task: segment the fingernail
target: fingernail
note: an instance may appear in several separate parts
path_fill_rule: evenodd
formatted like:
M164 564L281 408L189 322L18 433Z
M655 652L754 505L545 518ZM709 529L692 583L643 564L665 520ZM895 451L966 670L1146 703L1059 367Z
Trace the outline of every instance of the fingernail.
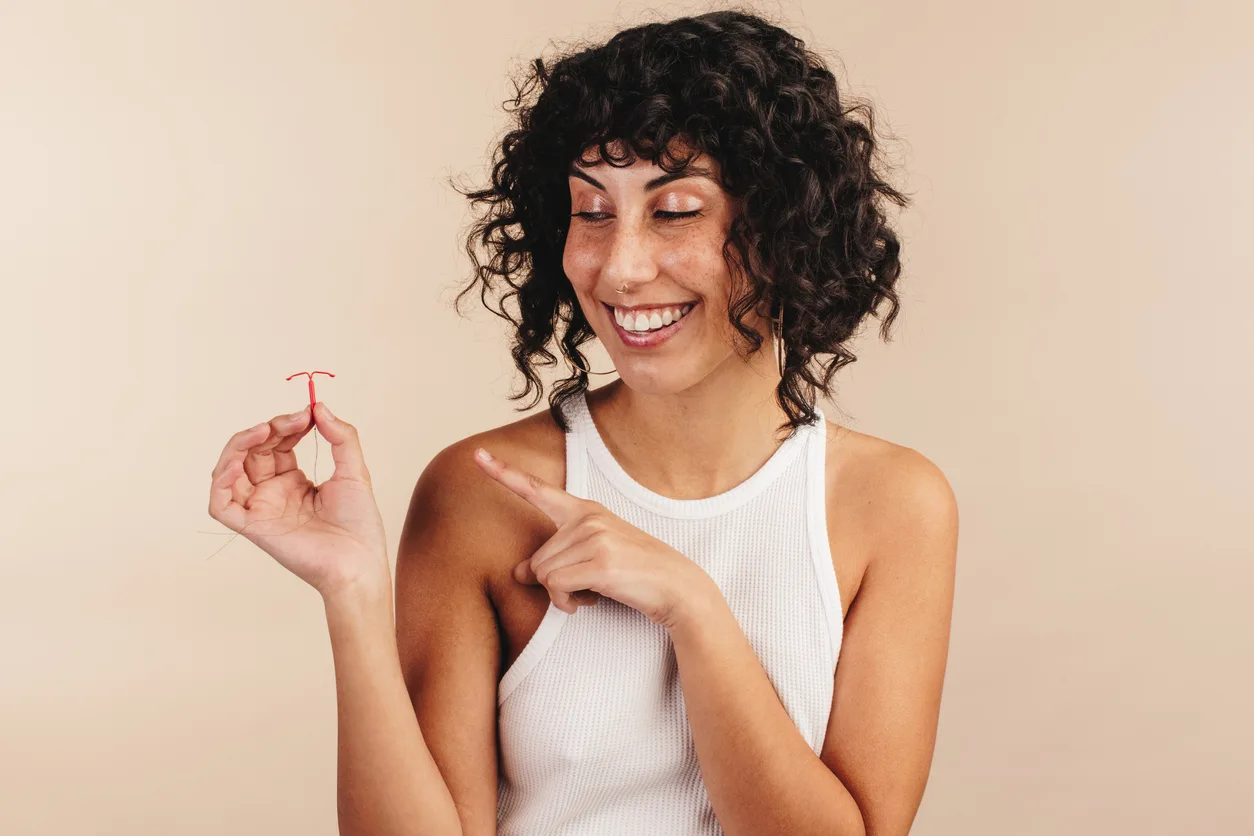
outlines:
M300 411L301 412L292 413L286 416L287 420L292 421L302 418L304 414L304 410Z
M267 421L263 421L249 430L249 432L255 432L263 427L268 426L269 422Z
M478 459L485 462L490 462L493 458L486 450L482 448L478 448L475 454Z
M318 402L322 404L323 410L327 416L333 420L338 420L324 402Z

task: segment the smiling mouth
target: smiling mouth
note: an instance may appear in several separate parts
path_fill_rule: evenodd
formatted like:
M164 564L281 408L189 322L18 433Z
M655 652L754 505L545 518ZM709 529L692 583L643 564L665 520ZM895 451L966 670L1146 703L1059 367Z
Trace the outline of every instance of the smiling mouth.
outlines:
M613 306L607 303L603 303L618 326L628 334L643 335L666 328L683 319L695 305L696 301L678 304L631 308Z

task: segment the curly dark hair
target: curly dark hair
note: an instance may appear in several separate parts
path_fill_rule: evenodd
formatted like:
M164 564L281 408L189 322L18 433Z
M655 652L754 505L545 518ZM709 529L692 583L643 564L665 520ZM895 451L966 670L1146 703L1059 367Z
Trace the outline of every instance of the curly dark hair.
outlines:
M511 354L526 383L511 399L534 396L521 410L535 406L544 390L536 369L558 364L548 345L553 338L574 374L555 383L549 399L553 419L565 431L561 403L587 389L589 368L579 346L595 337L561 264L570 218L569 167L595 144L604 163L623 166L642 156L669 172L684 167L700 152L719 162L722 189L743 208L731 222L723 260L744 266L744 277L730 293L727 316L753 352L760 349L764 338L741 320L766 302L773 316L781 319L786 364L776 398L789 417L783 431L815 420L816 389L829 396L834 372L857 358L845 345L885 299L890 307L880 326L885 341L898 311L899 241L882 211L884 198L904 208L910 199L880 178L872 110L862 101L847 107L830 69L798 37L752 13L724 10L627 28L601 44L565 54L550 63L534 58L504 106L514 119L494 154L489 187L458 192L484 210L471 226L464 246L474 265L473 276L456 297L455 309L477 285L484 307L515 325ZM681 158L671 155L675 138L692 150ZM606 145L621 139L623 154L614 158ZM512 299L518 312L505 310Z

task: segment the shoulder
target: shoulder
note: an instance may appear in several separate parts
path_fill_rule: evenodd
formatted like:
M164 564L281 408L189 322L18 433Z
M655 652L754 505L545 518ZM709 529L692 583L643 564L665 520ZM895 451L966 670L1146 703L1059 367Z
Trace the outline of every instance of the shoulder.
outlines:
M464 437L437 451L418 478L411 499L402 538L402 557L409 531L423 528L440 543L439 551L462 563L470 562L483 579L489 576L498 561L517 562L529 547L531 552L552 533L553 525L544 515L485 474L474 460L475 449L482 447L507 462L559 487L565 483L565 436L546 409L519 420Z
M826 469L829 513L855 529L865 548L868 562L887 559L944 560L951 551L948 547L957 537L958 513L957 498L948 479L939 466L918 450L826 421L827 449Z
M565 478L565 437L546 409L514 422L466 436L441 449L428 464L419 478L419 490L425 485L432 490L424 496L429 500L439 502L449 510L460 510L477 502L496 504L493 500L511 495L482 471L474 461L474 451L481 446L494 455L557 486L563 485Z

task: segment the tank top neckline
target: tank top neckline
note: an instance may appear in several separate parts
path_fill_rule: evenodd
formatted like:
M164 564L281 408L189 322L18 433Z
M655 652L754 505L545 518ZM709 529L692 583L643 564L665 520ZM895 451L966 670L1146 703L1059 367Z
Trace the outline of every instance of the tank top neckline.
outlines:
M794 459L811 434L823 427L824 415L815 404L816 421L799 427L779 445L766 462L742 482L716 495L695 499L680 499L664 496L644 486L628 474L609 450L596 426L587 403L586 392L582 390L568 401L570 408L571 430L584 441L584 447L606 479L619 491L635 503L656 513L675 518L695 518L710 517L730 511L748 502L767 488Z

